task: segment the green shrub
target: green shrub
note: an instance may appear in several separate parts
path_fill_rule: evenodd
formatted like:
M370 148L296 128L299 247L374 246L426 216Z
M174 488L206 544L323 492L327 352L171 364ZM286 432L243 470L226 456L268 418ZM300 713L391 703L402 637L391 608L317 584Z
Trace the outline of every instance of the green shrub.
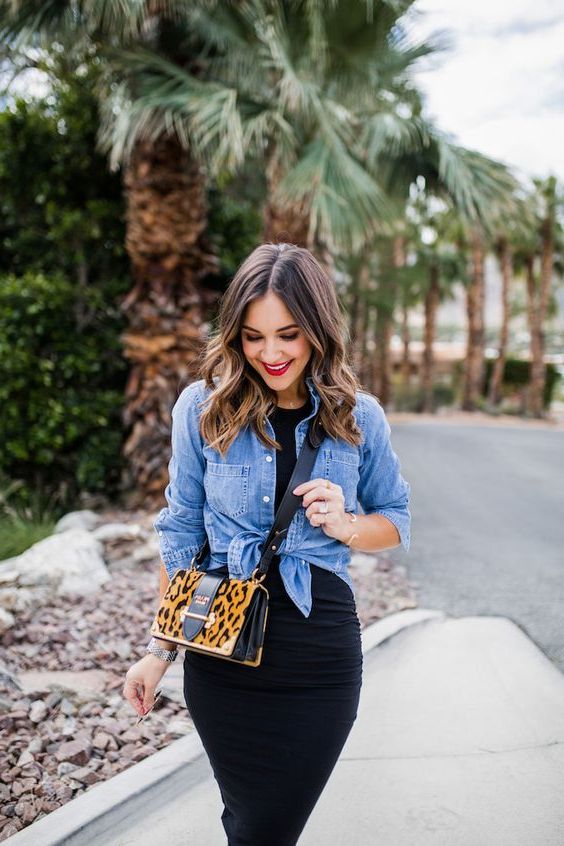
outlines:
M525 360L513 358L507 358L504 364L504 368L502 380L502 386L508 388L517 388L520 386L528 386L530 381L530 362ZM546 376L543 397L543 405L545 409L549 408L551 404L555 387L560 377L557 367L551 363L546 363ZM483 395L487 397L491 378L495 361L494 359L485 359L485 365Z
M0 417L0 474L24 482L15 495L17 502L24 504L29 501L33 491L54 492L62 511L73 505L80 490L101 491L110 495L118 489L122 466L121 458L122 432L121 411L127 367L121 353L119 333L123 326L123 317L116 306L107 305L103 291L72 285L63 275L28 272L19 277L12 275L0 276L0 361L3 377L0 387L0 398L3 413Z

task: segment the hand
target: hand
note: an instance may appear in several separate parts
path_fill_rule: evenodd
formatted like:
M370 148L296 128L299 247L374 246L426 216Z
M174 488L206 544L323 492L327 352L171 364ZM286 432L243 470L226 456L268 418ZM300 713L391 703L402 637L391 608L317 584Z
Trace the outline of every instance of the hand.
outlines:
M156 687L170 664L155 655L147 654L129 668L126 674L122 695L132 706L139 716L143 716L153 704Z
M307 509L305 513L312 526L321 527L325 534L338 540L342 541L350 535L350 523L346 516L344 505L344 495L341 486L326 479L316 478L303 483L292 490L295 495L303 495L302 505ZM322 511L322 502L327 502L327 512Z

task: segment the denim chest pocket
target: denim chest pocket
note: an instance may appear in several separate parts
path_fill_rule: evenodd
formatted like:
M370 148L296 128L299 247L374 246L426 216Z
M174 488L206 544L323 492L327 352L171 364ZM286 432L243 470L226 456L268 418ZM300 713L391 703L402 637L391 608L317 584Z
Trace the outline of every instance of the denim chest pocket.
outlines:
M207 461L204 485L208 504L217 511L231 517L238 517L247 512L249 505L248 501L249 493L249 478L250 464L231 464L211 462Z
M342 488L344 497L344 507L346 511L354 511L357 503L357 491L359 479L359 455L358 450L354 451L333 448L324 450L324 477L337 484Z

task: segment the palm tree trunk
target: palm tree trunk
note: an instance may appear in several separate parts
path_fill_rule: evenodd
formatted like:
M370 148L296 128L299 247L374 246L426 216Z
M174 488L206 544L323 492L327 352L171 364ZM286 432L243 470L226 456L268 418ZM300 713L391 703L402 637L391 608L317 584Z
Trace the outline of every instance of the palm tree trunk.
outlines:
M218 272L218 264L204 235L207 224L207 207L204 177L200 167L174 136L161 137L155 142L141 141L134 150L123 177L127 196L127 225L126 245L131 261L134 286L121 303L130 327L122 336L125 357L133 363L126 388L125 424L130 430L123 450L129 462L123 489L132 490L130 506L158 507L163 504L163 494L167 478L167 452L170 447L171 408L180 391L196 375L197 361L207 330L204 319L219 293L204 288L205 276Z
M353 278L350 317L350 330L352 346L352 360L354 371L361 382L366 377L366 368L368 328L368 314L369 308L366 297L370 281L370 272L368 248L366 246L362 251L359 263Z
M540 314L540 298L537 294L537 282L534 271L534 255L529 255L526 259L527 312L530 335L530 357L531 361L529 383L527 394L527 399L525 404L527 413L537 417L542 415L534 413L539 391L544 385L543 336L543 326Z
M485 295L484 272L484 255L485 251L483 235L479 229L475 228L471 232L472 256L472 278L467 290L467 312L468 324L466 361L464 375L463 396L461 406L463 410L475 410L482 389L484 370L484 299Z
M549 180L545 196L547 205L546 212L541 229L541 236L542 242L541 255L540 289L538 301L538 306L530 308L530 314L533 320L531 327L531 367L528 412L535 417L544 417L544 393L546 377L545 350L545 335L544 330L548 309L554 262L554 234L556 201L554 180ZM534 295L534 286L530 295Z
M299 204L291 204L282 203L277 197L277 190L283 176L280 166L271 155L266 169L267 193L267 200L263 209L263 241L277 243L284 242L307 248L316 253L313 236L309 231L309 211L305 201Z
M506 236L502 236L498 243L498 252L501 270L502 282L502 318L498 354L495 361L489 387L489 402L494 406L499 405L501 398L501 388L505 364L509 332L509 296L512 274L512 249Z
M370 390L377 396L383 406L388 406L391 400L392 394L391 367L391 340L393 332L393 321L384 308L377 308L375 325L376 345L370 382L371 386Z
M424 303L425 312L424 343L421 380L422 384L422 412L433 412L433 388L434 362L433 347L436 331L436 316L440 300L439 271L438 265L434 263L429 268L429 282Z
M375 309L370 301L369 294L374 285L370 272L370 267L368 263L363 263L361 270L360 282L361 288L361 313L359 323L359 337L360 341L358 352L358 377L362 385L371 391L372 367L374 357L373 344L375 317Z
M409 387L411 374L410 351L409 310L406 303L404 302L401 309L401 336L403 345L402 349L401 372L402 384L407 388Z
M395 284L391 282L389 276L384 270L380 277L379 284L380 295L378 305L376 324L376 353L374 361L374 392L385 407L389 406L393 398L393 360L391 346L394 328L394 316L397 293ZM403 233L399 233L394 236L391 246L391 261L394 268L399 268L405 266L406 258L406 238Z

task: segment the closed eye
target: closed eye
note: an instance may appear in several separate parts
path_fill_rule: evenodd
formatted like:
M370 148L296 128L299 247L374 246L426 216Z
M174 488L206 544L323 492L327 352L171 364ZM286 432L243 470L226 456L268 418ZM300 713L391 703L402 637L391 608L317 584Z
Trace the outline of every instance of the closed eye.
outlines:
M296 340L298 336L297 332L296 334L290 335L281 335L280 338L285 341L291 341ZM246 336L246 340L250 342L254 342L260 340L260 338L256 337L254 337Z

